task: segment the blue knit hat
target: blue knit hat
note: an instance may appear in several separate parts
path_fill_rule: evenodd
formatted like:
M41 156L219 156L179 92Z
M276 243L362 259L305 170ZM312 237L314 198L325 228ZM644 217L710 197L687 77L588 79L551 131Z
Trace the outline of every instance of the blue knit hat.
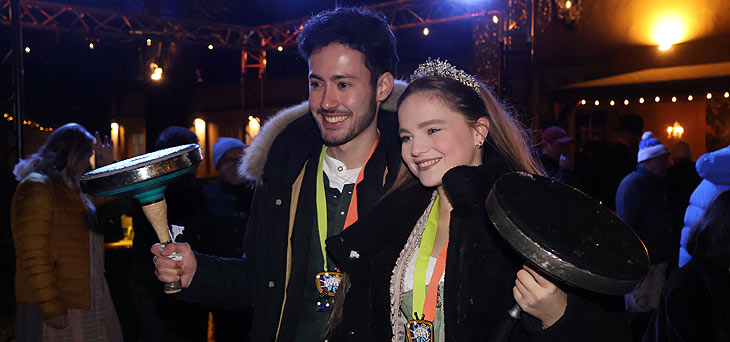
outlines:
M213 150L212 155L214 167L217 169L219 161L224 154L230 150L234 148L246 148L246 145L241 141L237 139L233 138L225 137L221 137L213 146Z
M643 132L642 139L639 144L638 163L661 156L665 154L669 154L668 149L655 137L651 131Z

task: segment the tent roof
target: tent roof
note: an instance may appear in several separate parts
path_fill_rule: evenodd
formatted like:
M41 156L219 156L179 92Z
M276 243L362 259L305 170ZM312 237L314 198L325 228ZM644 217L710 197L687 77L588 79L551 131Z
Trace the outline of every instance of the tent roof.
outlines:
M621 86L624 85L634 85L646 83L657 83L714 78L730 77L730 62L715 63L672 67L654 68L641 70L588 81L572 84L562 88L563 90L589 88Z

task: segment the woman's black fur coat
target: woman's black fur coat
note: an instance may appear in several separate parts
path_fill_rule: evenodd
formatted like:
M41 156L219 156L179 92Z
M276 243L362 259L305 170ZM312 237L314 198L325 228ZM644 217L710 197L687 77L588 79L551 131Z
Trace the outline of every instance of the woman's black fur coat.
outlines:
M447 341L487 341L497 326L507 315L507 310L515 304L512 292L517 273L523 262L499 236L487 215L484 205L489 189L498 177L511 170L500 158L492 158L479 167L456 167L445 174L443 183L454 208L451 217L444 289L445 336ZM346 295L342 309L342 321L331 333L329 341L390 341L392 337L390 319L390 280L397 259L415 223L429 204L433 189L425 189L419 183L396 191L387 196L355 224L341 234L326 240L328 250L342 270L349 274L351 286ZM626 341L630 337L622 298L595 295L560 286L568 293L568 305L562 318L548 329L542 329L539 320L525 313L513 330L510 341Z

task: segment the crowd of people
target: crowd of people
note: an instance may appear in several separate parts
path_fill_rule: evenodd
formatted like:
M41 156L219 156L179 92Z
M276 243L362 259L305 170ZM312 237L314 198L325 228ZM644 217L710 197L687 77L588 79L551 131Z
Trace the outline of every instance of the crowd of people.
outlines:
M309 99L274 116L248 148L235 138L220 138L213 146L212 161L221 178L206 185L192 174L177 178L165 191L170 224L185 227L182 238L162 248L140 210L133 214L135 227L133 268L129 290L142 340L206 341L209 311L213 313L217 341L460 341L491 340L516 302L523 315L504 338L509 341L730 341L730 200L730 147L701 156L693 166L688 145L677 144L672 154L651 132L643 132L634 115L624 119L612 169L601 173L605 181L587 182L581 156L574 163L568 156L573 139L559 126L544 129L540 150L535 152L526 130L482 82L457 67L439 59L424 61L406 82L396 80L396 40L382 14L358 8L339 8L314 15L299 33L299 52L309 65ZM112 162L108 138L93 137L80 125L70 123L54 131L40 151L15 167L20 184L14 194L11 219L17 257L17 341L119 341L122 337L106 283L93 201L79 187L79 177L91 168L88 161L95 152L97 167ZM623 297L598 295L563 284L523 260L499 235L483 205L490 189L499 176L516 171L542 175L573 185L604 201L643 240L651 260L648 274L634 290ZM155 143L155 149L197 142L196 134L175 125L164 130ZM183 290L175 295L162 294L160 282L181 281ZM183 259L168 258L175 252Z

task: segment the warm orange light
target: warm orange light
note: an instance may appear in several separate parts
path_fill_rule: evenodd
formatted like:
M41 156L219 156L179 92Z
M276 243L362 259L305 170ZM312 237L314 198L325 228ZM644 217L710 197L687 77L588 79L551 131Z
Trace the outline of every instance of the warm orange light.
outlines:
M730 98L730 92L725 92L724 94L724 98Z
M627 99L624 100L624 105L628 105L629 104L629 100Z
M688 101L692 101L693 100L693 96L691 95L688 96Z
M672 102L676 102L677 100L676 96L673 96L671 99Z
M611 105L609 106L614 106L615 105L615 101L613 100L611 100L609 104Z
M594 106L598 106L600 104L599 100L595 100L594 104L596 105Z
M644 99L642 96L639 100L639 103L643 104L645 100Z
M678 43L685 37L687 29L686 19L677 14L672 13L659 16L654 25L653 33L652 35L654 40L659 46L659 50L666 51L670 49L672 45Z
M706 97L707 99L711 99L712 98L712 94L711 93L707 93Z
M93 42L90 42L89 45L89 49L92 50L96 47L94 45Z
M146 41L146 45L149 46L151 46L152 42L152 41L151 39L147 39Z
M195 134L202 133L204 134L205 130L205 122L204 120L200 118L197 118L194 120Z
M667 129L668 138L671 139L681 139L684 132L684 129L676 120L673 126L668 126Z
M584 105L588 102L584 99L583 99L580 101L581 105Z
M656 96L654 100L656 101L654 102L658 102L656 103L660 102L660 97L658 96Z
M565 3L565 5L566 9L570 9L572 6L572 2L569 0L567 0Z
M150 78L155 81L159 81L162 77L163 69L160 67L155 63L150 63L150 68L152 72L150 75Z
M261 126L260 125L260 121L259 119L252 116L249 116L247 125L246 130L251 139L252 139L257 136L260 131Z

